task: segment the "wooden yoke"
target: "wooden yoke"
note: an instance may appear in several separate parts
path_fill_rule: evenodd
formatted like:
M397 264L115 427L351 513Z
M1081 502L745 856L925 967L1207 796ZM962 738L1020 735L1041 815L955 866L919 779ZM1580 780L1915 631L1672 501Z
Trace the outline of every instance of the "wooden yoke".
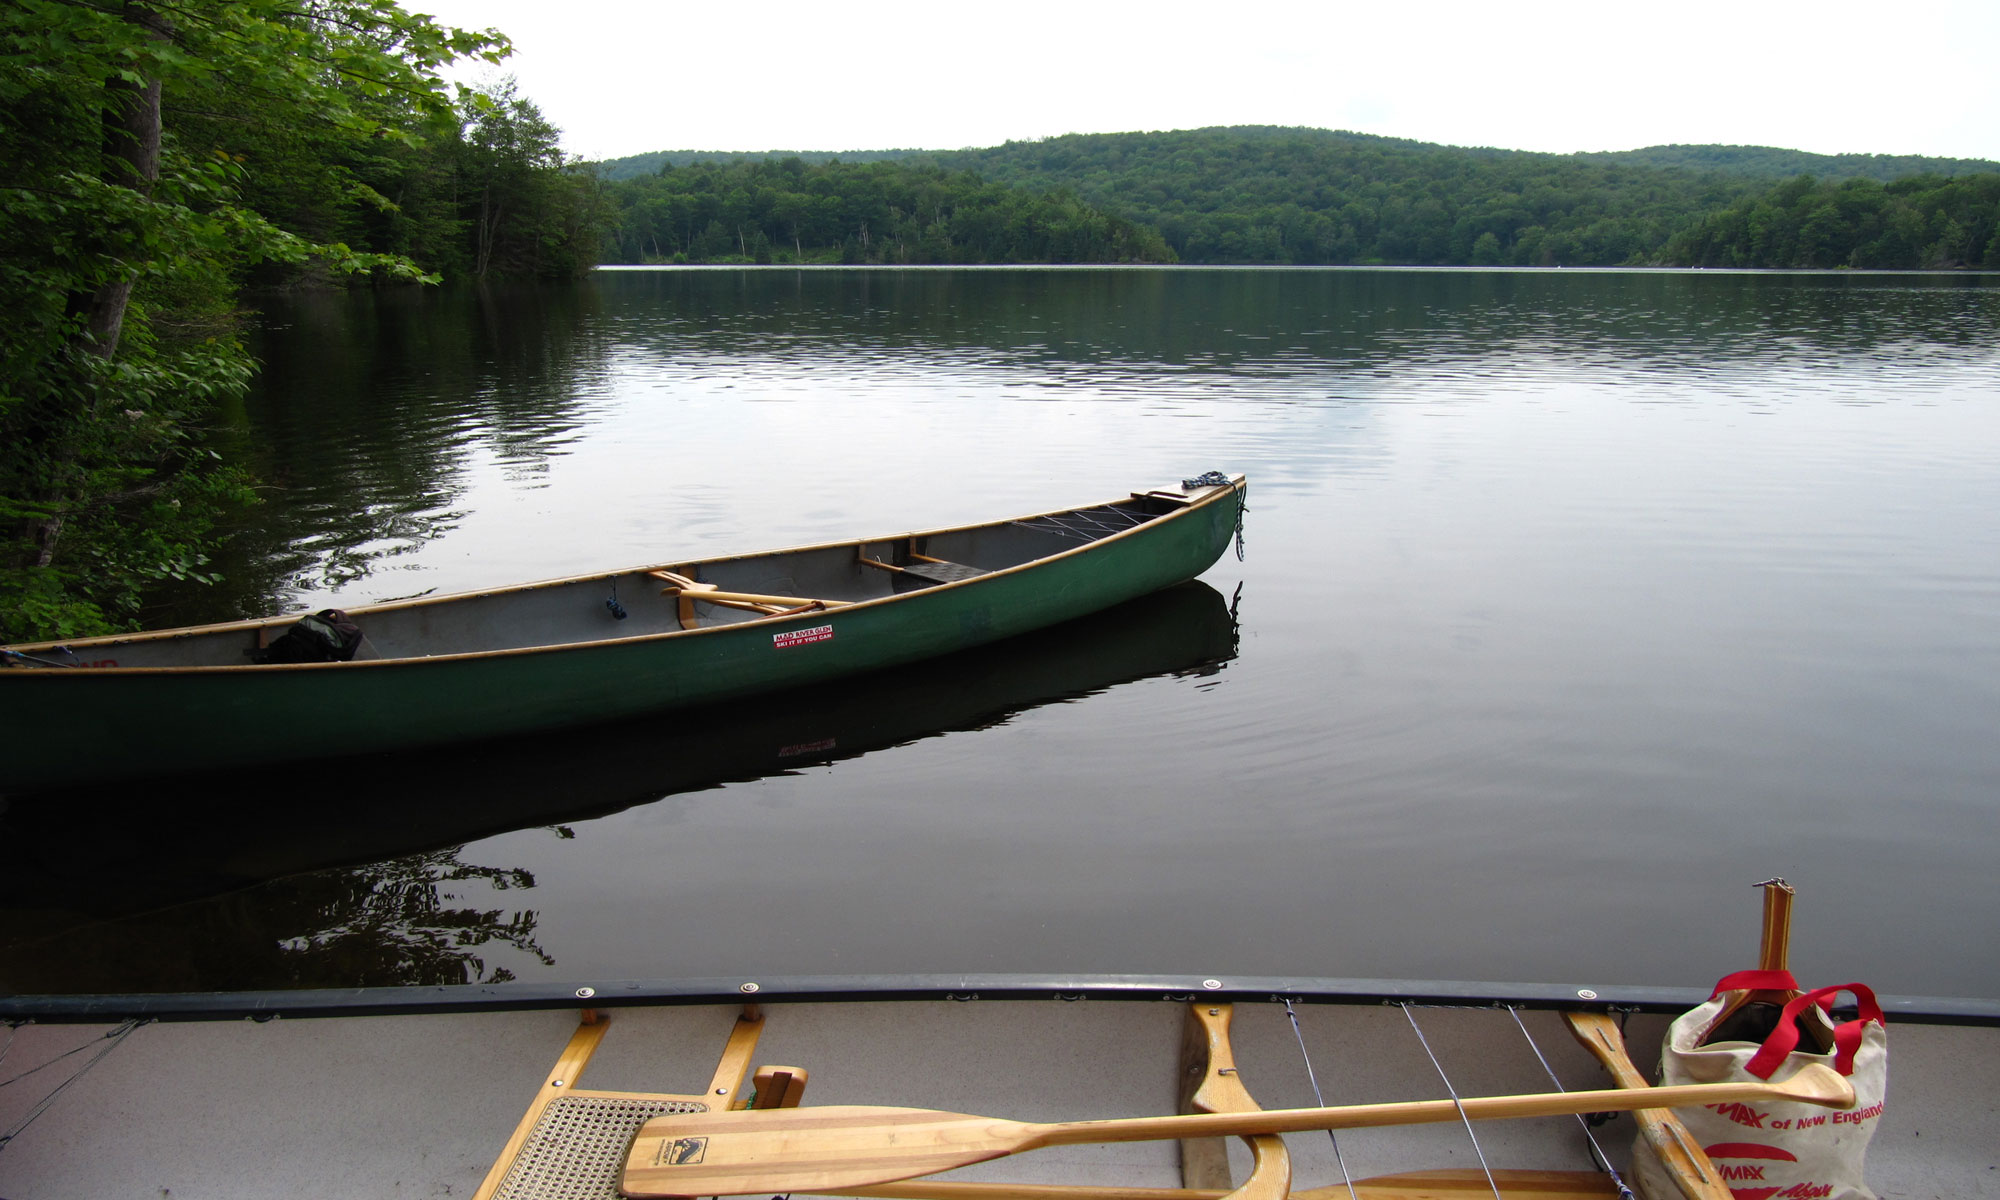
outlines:
M1260 1108L1245 1087L1235 1066L1229 1032L1234 1007L1228 1003L1190 1003L1183 1034L1180 1112L1250 1112ZM1290 1190L1291 1164L1282 1136L1268 1134L1245 1137L1254 1157L1250 1178L1232 1194L1238 1200L1282 1200ZM1232 1181L1225 1141L1219 1137L1181 1140L1182 1179L1185 1187L1231 1189Z

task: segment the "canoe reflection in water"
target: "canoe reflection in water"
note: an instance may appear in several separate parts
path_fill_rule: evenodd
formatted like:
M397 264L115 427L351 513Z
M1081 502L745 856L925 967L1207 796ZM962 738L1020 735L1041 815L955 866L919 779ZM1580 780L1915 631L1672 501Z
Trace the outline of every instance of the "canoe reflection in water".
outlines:
M680 793L789 773L940 735L998 725L1023 712L1153 676L1214 674L1237 653L1233 605L1207 584L1191 581L1059 626L918 664L710 709L499 741L380 755L306 767L268 767L42 793L12 800L0 818L0 970L13 992L188 990L190 971L217 985L193 960L267 959L240 967L268 982L275 971L292 977L287 986L460 983L501 978L485 974L475 947L496 938L541 958L533 943L534 913L450 911L443 893L480 879L498 889L533 885L523 872L462 863L456 853L465 843L501 833L599 817ZM300 954L281 968L273 949L282 938L299 951L301 927L340 933L318 941L323 961L299 978ZM297 902L239 891L268 880L318 871L285 887Z

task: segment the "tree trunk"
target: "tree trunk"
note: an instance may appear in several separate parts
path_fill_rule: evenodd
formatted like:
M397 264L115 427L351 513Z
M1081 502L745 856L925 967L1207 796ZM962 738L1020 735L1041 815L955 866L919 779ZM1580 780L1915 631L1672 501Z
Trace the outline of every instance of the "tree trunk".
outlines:
M488 273L502 218L503 206L492 199L493 187L489 184L482 188L480 206L480 215L476 225L476 237L474 274L482 278Z
M106 182L150 195L158 179L162 130L161 112L162 84L157 78L138 83L115 78L106 84L106 102L102 117L104 165L101 173ZM72 297L71 308L85 318L85 335L77 349L107 360L116 352L137 272L128 270L121 277L104 282L92 294ZM140 5L127 5L123 19L142 28L153 41L167 42L172 28L163 16Z
M158 180L162 134L162 81L107 80L101 121L102 181L149 196ZM52 465L32 498L51 511L49 516L26 519L15 527L26 540L21 556L34 567L46 568L53 562L64 523L64 510L75 501L74 428L90 419L94 404L79 410L45 401L42 414L26 435L48 446ZM109 361L116 354L138 271L126 267L91 290L72 293L65 304L70 316L81 319L81 328L69 345L73 354ZM169 39L173 29L164 16L140 4L126 4L122 19L142 29L148 38L162 43Z

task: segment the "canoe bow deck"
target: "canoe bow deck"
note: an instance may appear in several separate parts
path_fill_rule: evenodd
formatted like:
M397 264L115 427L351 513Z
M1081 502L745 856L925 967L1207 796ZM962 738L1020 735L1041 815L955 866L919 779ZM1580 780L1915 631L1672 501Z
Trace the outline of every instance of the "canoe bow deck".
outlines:
M946 654L1083 616L1192 578L1217 561L1241 525L1245 479L1212 476L1107 502L992 522L739 556L661 563L610 573L349 609L367 639L353 662L255 665L249 656L288 629L295 616L76 641L6 647L0 678L0 718L34 757L12 761L0 787L19 791L84 780L376 751L593 723L752 695Z

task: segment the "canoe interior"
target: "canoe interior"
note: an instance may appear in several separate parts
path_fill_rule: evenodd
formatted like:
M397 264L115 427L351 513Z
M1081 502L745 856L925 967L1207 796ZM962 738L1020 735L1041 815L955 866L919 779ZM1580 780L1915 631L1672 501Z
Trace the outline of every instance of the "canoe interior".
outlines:
M656 573L669 572L728 593L850 605L940 587L1031 564L1137 527L1188 506L1201 492L1153 491L1115 502L973 526L717 559L668 563L605 574L348 609L367 637L356 660L417 659L591 643L685 632L677 588ZM288 617L12 648L35 658L90 669L254 667L250 655L297 619ZM771 612L695 600L693 628L708 628L770 618ZM627 615L614 616L611 600Z
M84 1075L0 1156L0 1196L473 1196L579 1026L571 1009L306 1020L161 1022L143 1027ZM1097 1003L1044 999L766 1005L750 1065L789 1064L809 1074L803 1105L882 1104L1051 1121L1162 1115L1180 1107L1186 1003ZM1239 997L1229 1029L1238 1081L1264 1109L1331 1104L1436 1099L1447 1094L1432 1055L1461 1096L1553 1091L1538 1050L1566 1090L1611 1086L1605 1073L1549 1012L1510 1014L1490 1008L1417 1008L1424 1045L1398 1006L1297 1004L1298 1027L1282 1003ZM2000 1029L1897 1025L1891 1030L1896 1082L1868 1155L1869 1182L1884 1197L1992 1196L1995 1073L1971 1068L2000 1054ZM1476 1184L1414 1194L1490 1199L1478 1158L1500 1172L1561 1172L1608 1196L1580 1124L1571 1117L1479 1123L1477 1152L1464 1126L1443 1124L1290 1136L1294 1194L1347 1200L1342 1180L1442 1168L1478 1176ZM710 1082L739 1021L740 1005L611 1008L602 1044L582 1071L564 1069L565 1088L691 1094ZM1060 1186L1184 1187L1197 1143L1137 1142L1035 1151L972 1168L954 1178ZM18 1030L9 1073L105 1043L109 1025L30 1024ZM0 1093L0 1128L19 1115L85 1054ZM1651 1071L1667 1018L1641 1015L1626 1023L1625 1040L1644 1071ZM1634 1119L1621 1115L1593 1132L1620 1170L1628 1168ZM1236 1141L1220 1149L1233 1184L1247 1178L1248 1151ZM1365 1189L1363 1199L1413 1194ZM921 1185L900 1195L938 1199ZM1507 1186L1505 1196L1547 1195Z

